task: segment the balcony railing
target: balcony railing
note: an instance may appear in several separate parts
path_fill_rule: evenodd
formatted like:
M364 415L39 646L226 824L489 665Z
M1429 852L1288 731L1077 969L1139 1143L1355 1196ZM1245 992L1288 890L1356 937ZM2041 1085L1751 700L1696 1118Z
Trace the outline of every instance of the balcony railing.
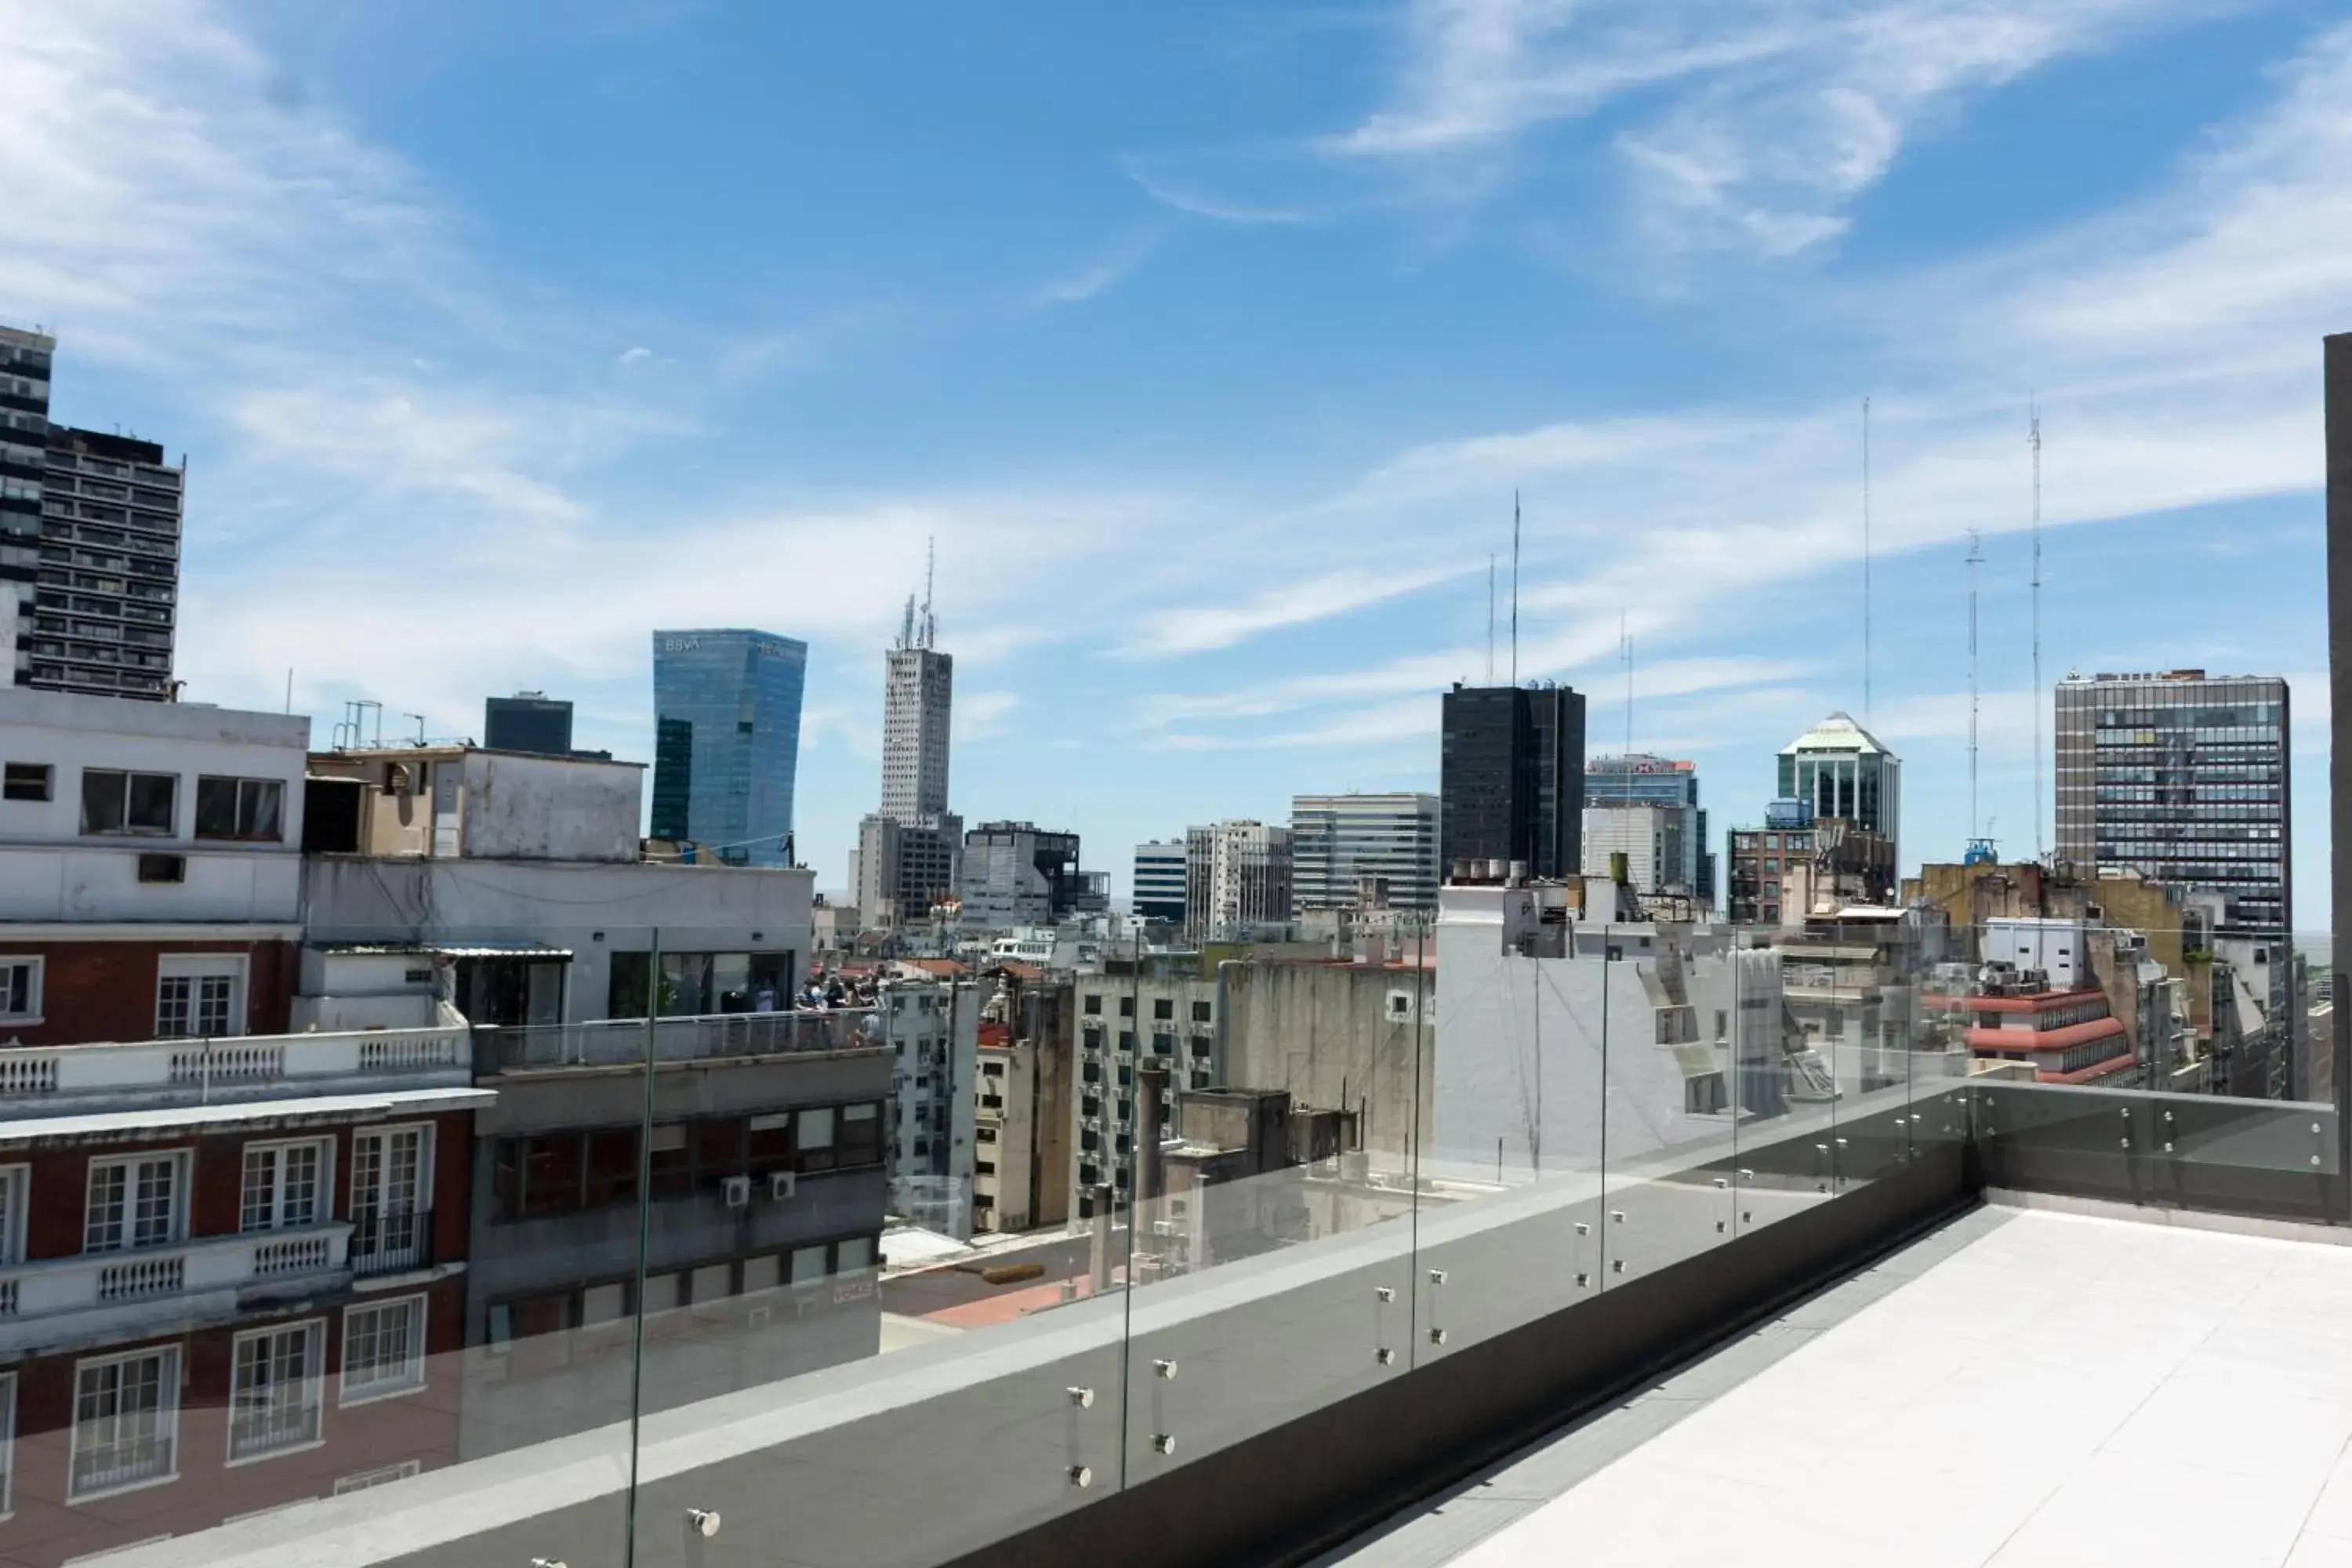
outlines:
M420 1269L432 1265L432 1211L419 1210L387 1214L365 1209L356 1217L348 1252L353 1275L363 1278Z
M249 1287L334 1273L348 1267L353 1226L342 1222L290 1230L196 1238L169 1247L43 1259L0 1268L0 1352L35 1343L52 1327L79 1333L110 1322L106 1311L165 1300L186 1300L218 1294L233 1309L237 1290Z
M430 1028L0 1048L0 1097L16 1102L9 1114L46 1114L68 1109L83 1097L122 1097L151 1093L166 1100L244 1099L273 1090L289 1093L323 1091L338 1079L398 1079L457 1083L468 1081L471 1060L469 1032L459 1023Z
M492 1072L643 1064L649 1048L656 1062L780 1056L882 1048L885 1043L881 1016L870 1008L751 1014L700 1015L655 1019L649 1034L646 1019L618 1019L561 1025L475 1027L477 1060Z

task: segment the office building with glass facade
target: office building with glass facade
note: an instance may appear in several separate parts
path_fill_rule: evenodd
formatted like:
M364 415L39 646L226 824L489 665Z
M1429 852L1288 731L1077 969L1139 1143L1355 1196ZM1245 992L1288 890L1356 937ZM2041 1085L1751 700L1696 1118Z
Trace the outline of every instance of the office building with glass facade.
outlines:
M806 667L805 643L753 629L656 630L653 635L656 751L650 829L655 837L689 842L723 862L757 866L789 866L797 745Z
M2279 677L2210 678L2192 668L2157 674L2106 675L2063 680L2055 689L2056 840L2059 856L2088 877L2111 867L2126 868L2185 891L2219 892L2226 901L2218 934L2284 942L2292 928L2289 691Z

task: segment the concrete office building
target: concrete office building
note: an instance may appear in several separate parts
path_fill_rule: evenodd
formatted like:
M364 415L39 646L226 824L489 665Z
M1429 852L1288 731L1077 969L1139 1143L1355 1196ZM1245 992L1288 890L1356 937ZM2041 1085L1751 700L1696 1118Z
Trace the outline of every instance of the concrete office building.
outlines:
M1570 689L1551 686L1469 688L1457 683L1443 699L1441 774L1441 859L1449 878L1456 862L1466 860L1523 861L1531 877L1555 879L1576 875L1581 863L1580 835L1584 789L1585 698Z
M1213 1009L1224 1077L1218 1081L1242 1089L1286 1091L1298 1107L1342 1110L1351 1114L1356 1144L1389 1170L1408 1166L1429 1120L1433 1074L1435 970L1417 963L1428 949L1416 942L1388 961L1382 948L1354 963L1274 961L1225 962L1218 966L1217 1004Z
M2200 669L2068 679L2055 689L2056 842L2058 857L2092 879L2109 868L2127 868L2179 890L2218 892L2225 901L2218 934L2286 946L2292 928L2291 721L2288 683L2278 677L2209 677Z
M1186 917L1186 880L1187 846L1182 840L1153 841L1135 847L1132 913L1139 919L1181 922Z
M1186 844L1186 921L1196 938L1242 932L1252 927L1286 923L1295 912L1291 830L1250 820L1231 820L1188 829Z
M958 894L963 852L961 819L951 813L919 824L883 815L870 815L861 819L854 861L856 901L871 929L888 930L928 920L934 906L953 900Z
M1365 878L1379 878L1386 883L1389 909L1433 911L1440 879L1438 858L1440 797L1433 793L1391 793L1297 795L1292 801L1291 831L1296 908L1301 912L1353 908Z
M1703 909L1716 907L1717 859L1709 845L1707 812L1699 805L1699 784L1695 763L1637 753L1595 757L1587 763L1584 788L1585 810L1623 805L1653 805L1665 808L1676 815L1681 848L1678 867L1665 868L1664 884L1688 890ZM1583 858L1585 874L1595 874L1589 843Z
M163 700L172 695L184 466L171 466L158 443L52 424L47 420L56 342L45 335L0 328L0 632L15 684L47 689Z
M927 605L918 626L911 622L898 645L886 652L886 689L881 814L909 824L936 818L948 812L953 657L934 647L935 626Z
M656 747L650 826L653 837L692 844L728 865L789 867L797 751L807 653L805 643L760 631L728 628L658 631L653 634Z
M1900 760L1844 712L1834 712L1780 752L1778 773L1779 797L1803 802L1815 821L1839 819L1886 839L1890 846L1899 845L1900 795Z
M1679 879L1686 861L1685 814L1674 807L1654 804L1610 803L1585 806L1582 823L1582 874L1592 878L1611 875L1612 856L1623 854L1632 885L1642 894L1656 894L1677 889L1689 890Z
M539 692L520 692L511 697L486 699L483 745L489 750L565 755L572 751L573 706L569 700L552 700Z
M476 1117L466 1336L475 1367L463 1400L460 1458L472 1458L631 1418L634 1316L646 1314L642 1409L664 1409L877 1353L880 1333L876 1273L887 1202L885 1115L891 1095L891 1058L858 1013L664 1019L654 1034L650 1146L640 1151L647 1093L645 1026L635 1022L497 1033L476 1071L499 1100Z
M1003 821L980 825L964 834L959 886L963 926L973 930L1001 931L1022 926L1053 925L1079 913L1100 910L1108 904L1102 879L1080 868L1080 841L1077 834L1041 830L1032 823Z

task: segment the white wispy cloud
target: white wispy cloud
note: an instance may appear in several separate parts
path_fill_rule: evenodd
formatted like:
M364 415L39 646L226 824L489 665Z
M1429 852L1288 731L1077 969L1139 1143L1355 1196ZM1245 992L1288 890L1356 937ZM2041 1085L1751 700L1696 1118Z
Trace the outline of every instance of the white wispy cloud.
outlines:
M1140 158L1129 154L1119 160L1121 169L1140 191L1160 205L1187 216L1222 224L1245 226L1297 224L1315 221L1317 213L1305 206L1255 204L1229 200L1208 195L1152 171Z
M1167 237L1163 227L1150 226L1129 232L1073 273L1051 280L1037 290L1034 303L1044 306L1081 303L1108 292L1145 265Z
M1356 612L1468 574L1470 567L1448 564L1393 572L1347 568L1276 588L1239 605L1207 604L1150 614L1121 650L1131 657L1160 657L1224 648L1269 631L1317 622Z
M2172 0L1414 0L1406 9L1407 62L1392 100L1323 145L1341 156L1393 160L1496 155L1543 126L1612 114L1614 143L1634 195L1636 223L1650 243L1672 250L1731 248L1777 257L1803 250L1843 232L1845 205L1885 176L1907 139L1951 116L1960 104L2055 60L2234 6Z

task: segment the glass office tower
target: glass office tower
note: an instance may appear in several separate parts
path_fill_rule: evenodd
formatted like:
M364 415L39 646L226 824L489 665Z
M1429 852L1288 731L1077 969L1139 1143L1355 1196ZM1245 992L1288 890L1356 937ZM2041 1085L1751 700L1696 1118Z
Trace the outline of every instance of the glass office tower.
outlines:
M689 842L727 864L788 866L799 730L808 649L803 642L760 631L728 628L655 631L653 637L656 745L651 821L652 837Z

